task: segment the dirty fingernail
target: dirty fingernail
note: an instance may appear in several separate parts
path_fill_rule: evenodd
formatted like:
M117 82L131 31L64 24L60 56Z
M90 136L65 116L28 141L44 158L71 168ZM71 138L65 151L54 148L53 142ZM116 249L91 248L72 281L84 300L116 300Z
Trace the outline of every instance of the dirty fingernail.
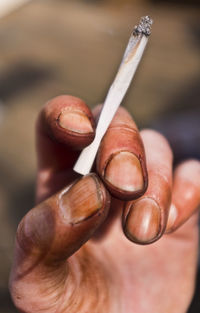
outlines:
M144 182L142 170L141 165L139 160L134 154L130 152L123 151L114 155L107 165L106 168L105 172L104 177L109 183L118 188L125 191L132 192L142 190L144 187Z
M161 215L160 208L154 200L150 198L146 198L139 200L134 204L133 204L130 210L126 219L124 228L125 232L131 240L140 243L147 243L152 241L157 238L160 232L160 225Z
M92 174L84 177L76 183L68 190L61 196L60 202L60 206L65 219L67 219L70 223L75 224L79 223L91 217L96 214L98 210L100 210L103 204L103 195L98 179L95 175Z
M87 115L82 112L83 111L73 110L75 111L70 110L66 110L62 112L61 113L58 119L58 122L61 127L72 132L83 134L85 134L93 132L93 128L91 122L87 116Z

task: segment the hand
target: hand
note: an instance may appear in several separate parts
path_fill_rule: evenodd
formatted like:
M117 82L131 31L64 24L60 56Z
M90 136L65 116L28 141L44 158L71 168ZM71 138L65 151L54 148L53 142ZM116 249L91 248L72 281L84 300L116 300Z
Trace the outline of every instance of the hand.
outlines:
M10 279L10 291L16 307L22 312L31 313L35 312L52 313L68 312L73 313L185 313L189 305L193 294L197 262L198 236L197 216L195 212L200 202L200 162L191 160L179 165L172 178L172 153L166 139L155 131L145 130L140 133L131 117L125 109L120 108L104 138L99 149L96 165L96 172L82 178L71 170L80 150L94 139L94 117L83 101L72 96L60 96L46 104L39 116L37 126L38 173L37 180L37 206L28 212L19 225L16 237L14 261ZM94 110L94 116L98 116L99 106ZM146 161L143 145L146 153Z

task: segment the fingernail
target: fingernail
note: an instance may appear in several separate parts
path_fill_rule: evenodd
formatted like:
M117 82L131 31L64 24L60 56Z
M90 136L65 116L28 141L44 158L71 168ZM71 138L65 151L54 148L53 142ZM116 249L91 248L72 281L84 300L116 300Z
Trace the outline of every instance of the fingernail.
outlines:
M60 115L58 119L58 122L61 127L67 130L78 133L85 134L93 132L93 128L91 123L88 117L82 111L74 110L76 111L68 110L64 110Z
M127 216L124 229L126 234L134 241L140 243L147 243L152 241L157 238L160 232L160 225L161 215L160 208L154 200L150 198L146 198L139 200L134 204L133 204Z
M170 230L174 224L176 220L178 214L177 211L176 206L173 204L171 204L169 211L169 213L167 225L166 232L170 231Z
M105 172L104 177L109 183L118 188L125 191L132 192L140 190L142 190L144 186L144 182L141 165L139 160L134 154L130 152L123 151L114 155L107 165L106 168Z
M84 177L76 183L68 190L61 196L60 202L60 206L64 216L69 222L73 224L77 224L83 221L88 219L100 210L103 204L103 194L97 178L93 175L89 175Z

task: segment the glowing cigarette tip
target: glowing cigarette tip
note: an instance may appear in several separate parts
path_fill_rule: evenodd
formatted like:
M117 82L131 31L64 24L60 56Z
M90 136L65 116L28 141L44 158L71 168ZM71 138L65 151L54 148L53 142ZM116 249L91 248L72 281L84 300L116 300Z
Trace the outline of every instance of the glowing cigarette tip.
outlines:
M153 23L153 20L148 16L143 16L145 17L141 17L139 24L134 27L133 33L134 35L143 34L146 36L149 36L151 33L151 27Z

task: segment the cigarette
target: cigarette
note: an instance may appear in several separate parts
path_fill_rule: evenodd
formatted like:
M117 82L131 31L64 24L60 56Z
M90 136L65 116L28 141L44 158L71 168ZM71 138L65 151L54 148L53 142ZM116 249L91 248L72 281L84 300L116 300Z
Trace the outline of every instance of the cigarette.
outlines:
M101 141L109 126L128 89L141 59L149 37L151 33L151 26L153 22L149 16L141 17L140 23L134 27L134 29L131 35L120 66L115 78L109 90L107 95L101 112L96 130L96 134L93 142L82 151L73 169L76 172L83 175L90 173L92 167Z

